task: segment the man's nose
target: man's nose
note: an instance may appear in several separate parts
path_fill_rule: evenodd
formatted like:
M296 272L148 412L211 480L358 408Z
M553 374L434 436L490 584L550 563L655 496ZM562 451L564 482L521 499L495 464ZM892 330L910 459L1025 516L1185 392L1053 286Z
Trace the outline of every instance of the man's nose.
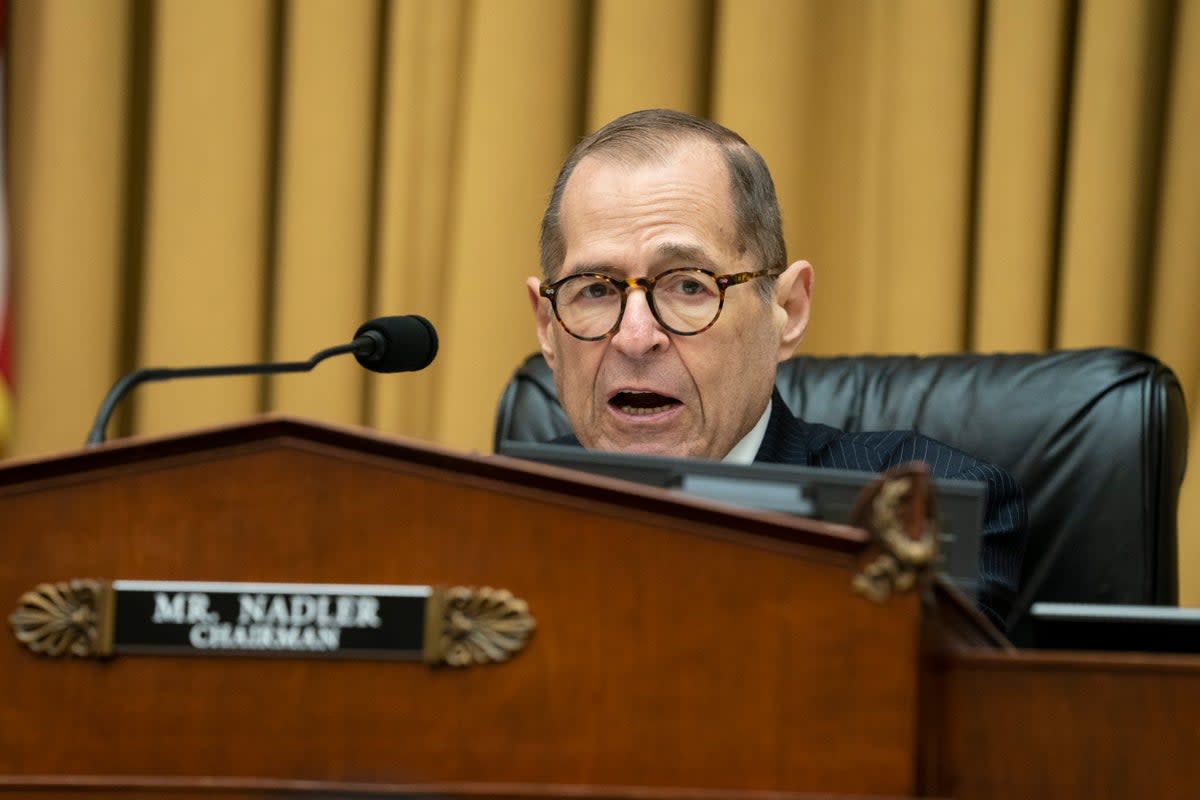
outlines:
M611 341L624 354L635 357L664 346L669 342L669 337L652 313L647 294L644 290L629 290L624 311L618 330Z

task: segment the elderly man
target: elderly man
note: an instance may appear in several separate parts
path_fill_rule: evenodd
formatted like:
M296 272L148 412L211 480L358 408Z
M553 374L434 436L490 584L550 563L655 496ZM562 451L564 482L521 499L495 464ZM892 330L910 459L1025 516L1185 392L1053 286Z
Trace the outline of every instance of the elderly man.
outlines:
M651 109L620 117L578 143L559 172L543 222L541 244L542 277L527 280L541 349L554 373L558 394L579 443L588 448L685 457L798 464L877 471L918 458L927 460L935 477L985 481L989 489L982 550L980 606L998 623L1004 619L1016 590L1023 547L1025 512L1019 487L1008 473L913 432L846 433L795 418L773 386L778 362L792 356L808 327L814 270L805 260L788 264L774 185L764 161L738 134L709 121L673 111Z

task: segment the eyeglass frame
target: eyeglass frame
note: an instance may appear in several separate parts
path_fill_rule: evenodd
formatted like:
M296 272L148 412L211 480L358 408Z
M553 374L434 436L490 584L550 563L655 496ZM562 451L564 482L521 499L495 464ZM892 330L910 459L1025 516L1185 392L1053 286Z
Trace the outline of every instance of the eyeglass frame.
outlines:
M784 270L770 269L729 274L719 274L700 267L675 267L652 277L618 278L603 273L591 272L574 273L553 282L543 281L539 289L540 296L549 299L556 318L565 331L574 338L584 341L601 341L612 337L618 332L626 309L628 293L632 288L645 290L647 304L656 322L672 334L683 336L693 336L704 332L711 328L720 316L723 309L726 289L732 286L740 285L761 277L778 277ZM706 275L716 283L720 292L717 310L708 324L696 331L685 332L674 329L661 318L654 299L653 291L658 281L667 276L681 272L692 272ZM592 337L582 336L573 332L562 319L557 306L558 288L566 282L579 277L588 277L606 280L620 291L620 306L615 323L606 333Z

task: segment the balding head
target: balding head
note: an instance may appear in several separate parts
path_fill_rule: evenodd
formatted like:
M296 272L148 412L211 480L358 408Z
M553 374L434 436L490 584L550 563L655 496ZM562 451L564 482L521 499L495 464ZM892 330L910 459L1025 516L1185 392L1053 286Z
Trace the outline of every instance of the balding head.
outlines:
M562 228L562 200L569 181L579 163L586 158L602 159L631 166L652 162L666 162L683 147L697 142L708 143L718 149L727 169L736 233L736 246L741 254L751 250L758 269L783 269L787 264L780 212L772 179L764 161L738 134L716 123L683 113L664 109L653 109L631 113L616 119L581 141L572 151L558 174L542 224L540 244L540 257L543 276L549 280L557 275L565 256L565 237ZM771 281L760 281L759 290L764 297L770 297Z

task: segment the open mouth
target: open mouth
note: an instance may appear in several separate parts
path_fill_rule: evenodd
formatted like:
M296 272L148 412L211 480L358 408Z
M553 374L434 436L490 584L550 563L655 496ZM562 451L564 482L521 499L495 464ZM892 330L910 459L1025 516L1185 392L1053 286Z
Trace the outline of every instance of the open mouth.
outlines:
M671 397L652 392L624 391L615 394L609 401L610 405L622 412L631 415L650 415L661 413L681 404L676 398Z

